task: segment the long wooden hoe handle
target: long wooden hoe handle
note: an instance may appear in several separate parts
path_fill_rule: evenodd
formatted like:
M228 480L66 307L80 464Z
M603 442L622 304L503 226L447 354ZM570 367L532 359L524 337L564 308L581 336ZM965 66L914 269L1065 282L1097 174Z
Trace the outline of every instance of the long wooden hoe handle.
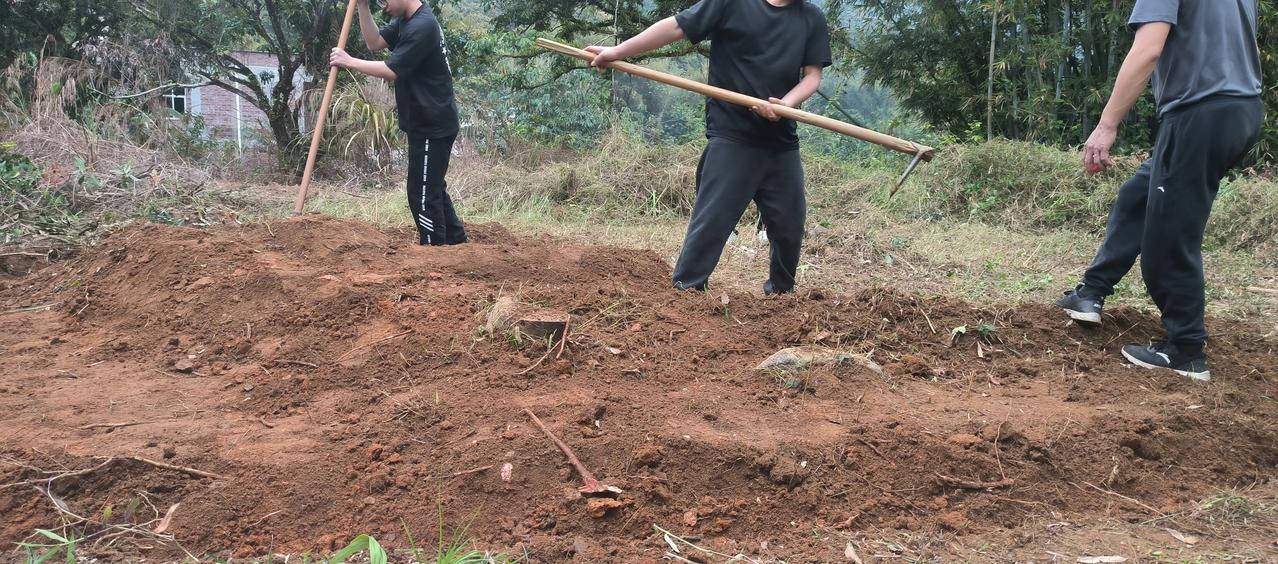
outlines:
M332 97L334 92L339 71L338 67L331 67L324 95L314 125L312 137L306 165L295 203L293 215L301 215L304 209L305 202L314 170L318 150ZM358 0L349 0L344 18L344 22L338 39L337 48L345 50Z
M777 105L774 112L782 117L822 128L865 141L930 162L934 156L935 149L827 117L797 109ZM630 74L690 91L719 100L747 107L766 105L768 101L629 63L618 61L609 63L605 66ZM584 50L543 38L538 38L535 43L541 48L591 62L596 56Z

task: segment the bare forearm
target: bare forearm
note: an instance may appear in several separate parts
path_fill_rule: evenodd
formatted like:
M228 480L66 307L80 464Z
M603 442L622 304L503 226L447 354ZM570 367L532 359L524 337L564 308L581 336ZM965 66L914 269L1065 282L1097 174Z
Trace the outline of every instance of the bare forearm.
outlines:
M1143 52L1132 51L1125 60L1119 72L1113 93L1105 108L1101 118L1101 124L1116 128L1126 116L1145 90L1157 64L1158 56Z
M380 31L372 17L371 12L367 3L361 3L358 9L361 33L369 50L374 53L382 50L387 47L386 43L380 34Z
M620 44L616 48L620 58L628 58L660 48L685 38L684 32L678 25L674 17L669 17L658 22L634 37Z
M397 74L387 66L386 62L378 61L373 61L358 59L352 59L346 68L359 73L392 81L397 80Z
M798 108L812 96L816 93L820 86L822 79L822 71L818 68L814 69L807 69L802 80L789 92L782 99L785 105L794 108Z
M1150 23L1140 27L1137 31L1133 46L1124 61L1117 78L1114 90L1101 117L1100 126L1115 130L1143 93L1161 57L1171 26L1165 23Z

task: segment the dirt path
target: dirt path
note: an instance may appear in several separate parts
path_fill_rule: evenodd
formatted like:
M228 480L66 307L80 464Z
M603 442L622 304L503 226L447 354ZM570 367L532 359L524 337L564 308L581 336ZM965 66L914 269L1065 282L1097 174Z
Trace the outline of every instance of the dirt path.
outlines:
M95 466L108 456L137 456L221 475L213 480L130 460L53 482L50 494L98 524L121 522L130 498L144 501L128 519L145 522L179 501L169 531L191 553L248 556L330 550L363 532L402 548L404 526L429 539L443 515L483 546L528 555L536 562L654 560L667 550L652 525L694 537L721 552L792 561L839 561L849 539L871 554L934 554L967 561L1044 558L1048 546L1106 549L1108 541L1080 526L1127 518L1146 527L1191 526L1186 508L1231 489L1271 493L1278 463L1277 341L1222 323L1212 347L1214 381L1206 386L1121 365L1117 347L1156 335L1157 322L1130 310L1116 310L1103 331L1083 331L1043 305L981 309L959 302L914 297L903 289L868 288L840 297L813 290L782 299L677 293L667 288L668 266L652 252L568 245L549 238L515 238L498 226L479 226L475 245L428 250L359 223L310 217L247 228L203 231L147 225L125 230L78 259L0 284L0 440L0 486ZM486 312L500 294L573 316L563 355L534 340L480 331ZM0 490L0 541L13 543L60 522L50 498L22 485ZM815 344L870 356L883 370L850 363L776 375L751 369L780 347ZM521 413L532 408L603 480L626 490L611 506L586 503L563 457ZM1255 517L1250 528L1221 526L1198 550L1272 551L1271 522ZM125 554L181 555L172 548L119 544ZM1124 540L1113 553L1136 557L1136 542ZM873 541L891 537L899 553ZM998 484L986 490L958 482Z

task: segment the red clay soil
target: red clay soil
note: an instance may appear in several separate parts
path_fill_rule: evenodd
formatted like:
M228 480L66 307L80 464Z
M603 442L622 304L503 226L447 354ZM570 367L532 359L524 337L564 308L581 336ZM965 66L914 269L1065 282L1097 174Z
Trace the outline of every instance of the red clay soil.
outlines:
M567 245L551 238L516 238L498 226L476 226L473 245L426 249L362 223L307 217L268 225L200 230L146 224L121 231L79 257L0 283L0 486L93 467L112 456L135 456L216 474L215 480L130 460L52 482L50 493L76 514L101 522L148 518L180 501L169 531L190 553L242 557L332 550L362 532L403 548L405 526L432 545L441 512L480 546L529 556L531 561L654 561L666 550L654 523L724 552L802 561L841 561L843 544L821 544L812 531L906 530L968 537L1014 529L1031 520L1109 514L1150 517L1227 489L1272 482L1278 462L1278 382L1273 341L1220 322L1211 350L1215 380L1207 385L1123 365L1116 349L1157 335L1157 320L1131 310L1117 309L1101 331L1067 324L1048 304L982 308L952 299L915 297L904 288L869 288L841 297L813 289L782 298L677 292L668 288L669 266L653 252ZM568 343L547 353L547 343L482 331L485 315L499 294L572 315ZM26 484L0 490L0 544L16 542L62 522L49 497ZM855 362L781 375L752 369L777 349L802 343L872 355L882 374ZM580 482L563 457L522 412L531 408L605 482L625 490L616 500L589 502L575 493ZM161 559L181 556L175 547L140 542L120 550ZM1026 532L991 550L1009 555L1035 539ZM130 517L121 508L143 496L146 502ZM950 329L967 326L955 342Z

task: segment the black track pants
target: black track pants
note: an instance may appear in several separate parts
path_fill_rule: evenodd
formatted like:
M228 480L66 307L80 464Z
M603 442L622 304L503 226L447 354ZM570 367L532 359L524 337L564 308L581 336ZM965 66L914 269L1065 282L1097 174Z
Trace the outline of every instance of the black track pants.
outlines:
M702 156L698 171L696 199L681 253L674 271L673 283L676 288L704 290L730 236L750 202L754 201L765 224L771 248L769 287L776 293L792 292L799 263L806 216L803 168L798 150L779 151L712 137Z
M1194 354L1201 350L1208 337L1204 319L1205 299L1202 247L1206 224L1224 174L1241 162L1258 139L1263 118L1263 103L1257 98L1217 97L1168 113L1163 119L1152 158L1143 164L1134 177L1122 186L1111 212L1104 241L1095 260L1082 279L1087 292L1107 297L1140 256L1145 284L1152 299L1160 310L1169 341L1184 353Z
M455 212L451 199L447 193L446 178L455 137L437 139L409 138L409 160L407 180L407 194L409 206L422 245L450 245L463 243L467 240L464 227Z

